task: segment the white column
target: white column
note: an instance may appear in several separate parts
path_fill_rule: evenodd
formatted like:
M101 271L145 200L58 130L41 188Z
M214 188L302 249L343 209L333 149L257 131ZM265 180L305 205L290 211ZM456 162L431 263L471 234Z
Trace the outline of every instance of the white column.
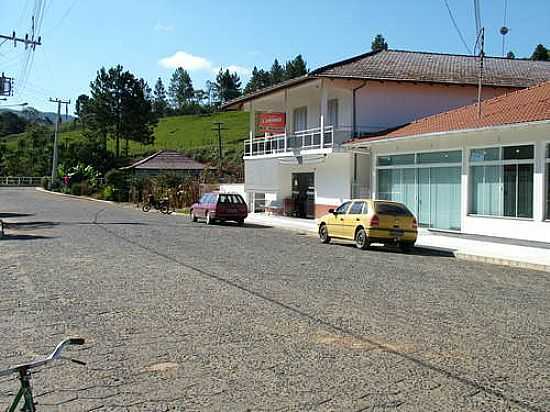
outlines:
M288 144L288 120L289 116L288 109L288 89L284 88L284 100L285 120L284 141L284 150L285 154L287 152Z
M255 133L256 121L255 116L256 116L255 112L254 103L253 99L250 103L250 113L249 124L250 144L250 155L252 155L253 145L253 140L255 137Z
M323 148L324 146L324 134L325 124L327 119L328 113L328 91L325 86L325 82L322 78L320 81L320 127L321 131L320 142L320 147Z
M465 232L465 225L467 216L469 212L470 201L470 197L469 193L470 189L469 178L470 173L469 160L469 147L463 144L462 149L462 160L461 183L461 232Z
M545 170L545 142L539 141L535 144L535 158L533 182L533 218L536 223L544 220L545 206L546 197L544 192L545 188L544 174Z

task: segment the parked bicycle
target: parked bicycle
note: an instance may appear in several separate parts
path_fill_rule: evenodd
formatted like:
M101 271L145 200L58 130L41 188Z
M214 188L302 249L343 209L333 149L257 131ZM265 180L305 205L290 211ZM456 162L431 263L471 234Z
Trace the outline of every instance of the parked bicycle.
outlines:
M144 203L142 208L143 212L148 212L153 208L160 211L161 213L165 214L169 214L169 199L166 197L164 197L159 200L155 199L153 195L149 195L145 203Z
M20 410L24 412L36 412L36 404L34 403L32 389L32 369L38 368L58 359L64 359L69 360L80 365L86 365L86 363L79 360L61 357L62 353L66 346L73 345L83 345L85 341L83 338L67 338L58 344L52 353L47 356L28 363L15 366L0 372L0 377L15 374L19 374L20 388L7 412L15 412L18 405L23 398L24 405Z

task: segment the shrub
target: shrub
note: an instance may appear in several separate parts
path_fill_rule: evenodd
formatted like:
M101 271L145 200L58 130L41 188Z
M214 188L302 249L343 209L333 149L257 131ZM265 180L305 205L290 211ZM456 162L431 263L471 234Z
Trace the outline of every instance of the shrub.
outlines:
M113 190L112 186L108 185L105 185L102 191L102 199L107 200L112 200L113 198Z
M41 182L41 187L46 190L50 189L49 188L49 179L45 177L42 177Z
M80 196L84 195L89 195L90 193L90 189L88 184L85 180L80 182L74 183L71 186L71 194Z

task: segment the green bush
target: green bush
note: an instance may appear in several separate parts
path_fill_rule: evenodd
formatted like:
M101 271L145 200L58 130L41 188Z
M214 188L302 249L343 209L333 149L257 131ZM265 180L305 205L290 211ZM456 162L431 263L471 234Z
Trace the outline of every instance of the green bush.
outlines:
M81 196L85 196L90 194L90 189L88 184L87 181L80 181L82 182L73 183L70 188L71 194Z
M113 190L112 186L108 185L105 185L102 191L102 196L101 196L103 200L113 200Z

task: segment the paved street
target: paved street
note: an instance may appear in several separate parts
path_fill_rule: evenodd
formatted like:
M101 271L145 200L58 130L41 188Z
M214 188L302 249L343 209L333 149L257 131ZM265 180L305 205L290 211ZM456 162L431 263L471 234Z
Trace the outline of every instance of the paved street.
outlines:
M71 351L72 355L89 363L84 367L65 361L36 373L34 383L40 410L103 410L372 411L550 411L550 274L467 262L421 250L411 255L385 250L361 251L347 244L321 245L316 238L270 228L194 223L183 217L167 216L25 189L0 189L0 218L12 223L6 228L6 238L0 241L0 339L2 368L50 351L65 335L85 336L87 345ZM0 379L0 406L3 410L16 388L15 380Z

